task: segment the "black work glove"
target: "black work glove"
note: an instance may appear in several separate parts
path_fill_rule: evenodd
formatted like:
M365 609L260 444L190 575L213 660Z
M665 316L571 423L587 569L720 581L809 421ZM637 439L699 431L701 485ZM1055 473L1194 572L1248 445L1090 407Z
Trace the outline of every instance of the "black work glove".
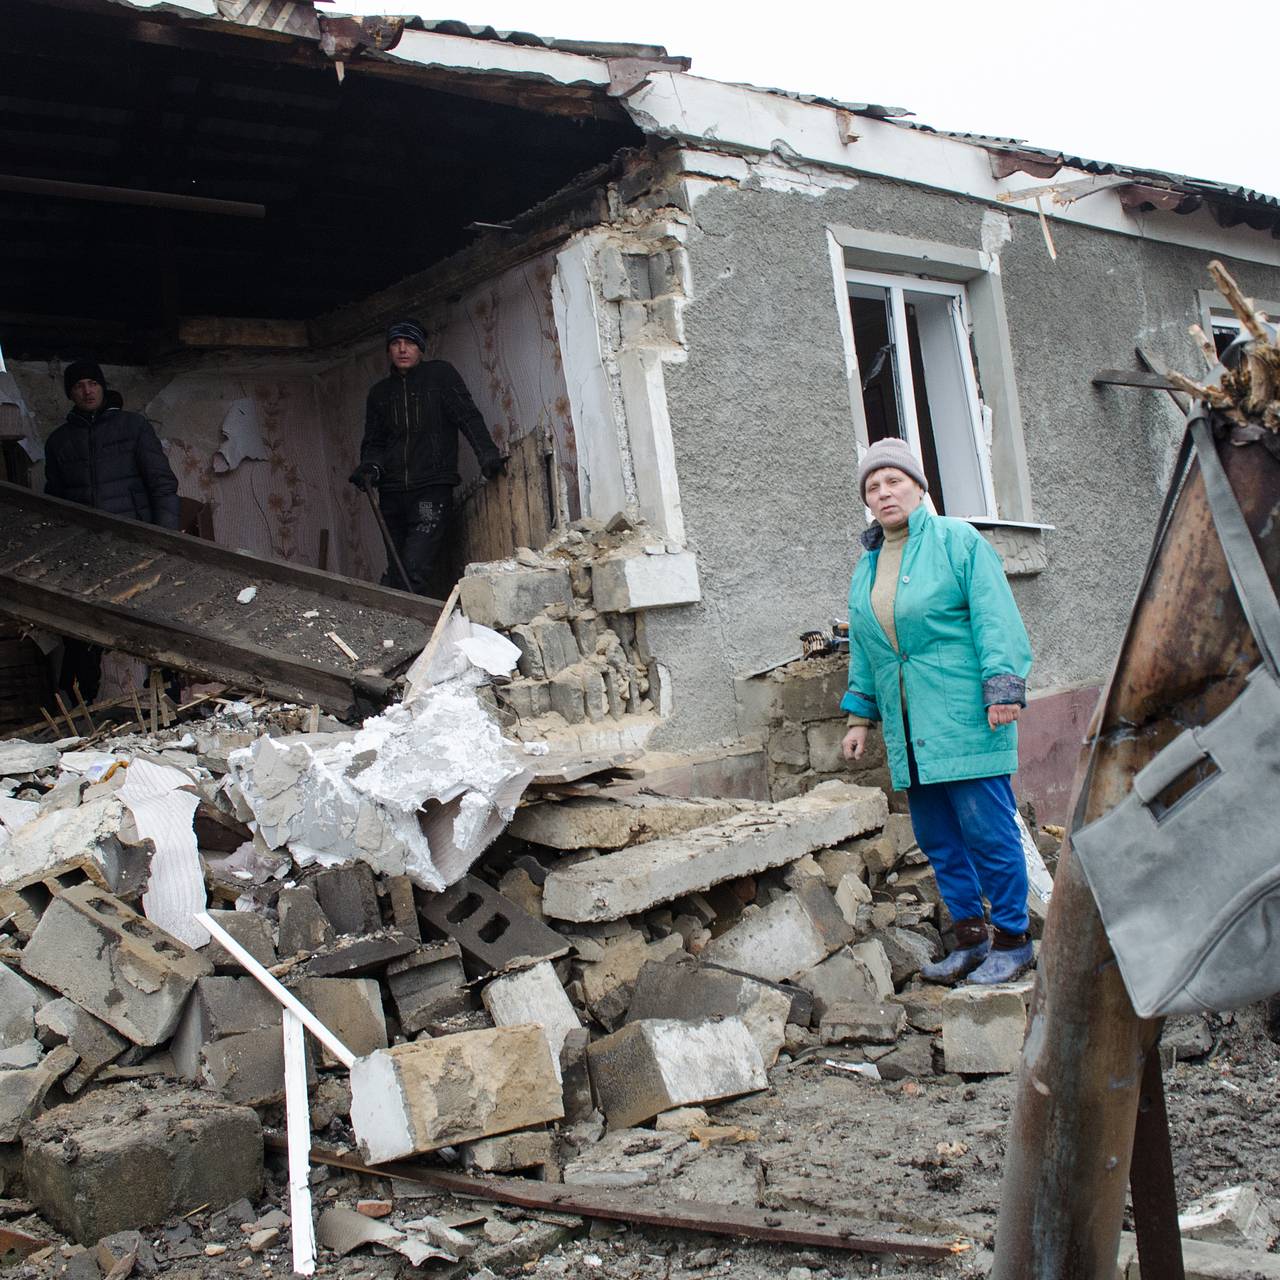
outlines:
M498 476L505 473L507 466L507 458L497 453L486 458L481 464L481 470L485 480L493 480Z
M349 482L367 492L379 481L381 472L377 464L370 462L362 462L349 477Z

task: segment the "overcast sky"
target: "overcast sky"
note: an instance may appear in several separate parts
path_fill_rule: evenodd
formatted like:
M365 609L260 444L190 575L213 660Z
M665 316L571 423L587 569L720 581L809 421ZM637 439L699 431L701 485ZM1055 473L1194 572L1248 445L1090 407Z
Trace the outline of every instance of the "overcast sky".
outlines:
M1092 158L1238 184L1280 196L1280 0L1238 0L1231 4L1186 0L1080 0L1051 6L1028 0L990 0L980 5L954 0L894 0L837 6L797 0L789 4L677 2L616 4L571 0L450 0L448 10L420 8L422 15L568 38L654 43L693 58L693 74L907 108L921 121L938 127L1006 136Z

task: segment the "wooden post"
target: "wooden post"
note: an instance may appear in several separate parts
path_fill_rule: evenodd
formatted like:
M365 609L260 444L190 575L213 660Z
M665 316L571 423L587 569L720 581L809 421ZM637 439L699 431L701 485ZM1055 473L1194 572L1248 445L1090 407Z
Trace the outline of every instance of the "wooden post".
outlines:
M1007 1154L992 1280L1113 1280L1142 1081L1161 1023L1134 1015L1094 901L1067 839L1063 847L1042 946ZM1129 640L1119 658L1091 732L1097 733L1091 777L1086 783L1087 745L1078 764L1073 800L1087 784L1086 822L1098 817L1125 798L1133 775L1185 727L1211 721L1233 701L1258 657L1218 542L1197 465L1193 463L1166 528L1151 577L1135 606ZM1271 578L1280 577L1280 528L1269 518L1280 498L1280 462L1257 443L1220 446L1219 454Z

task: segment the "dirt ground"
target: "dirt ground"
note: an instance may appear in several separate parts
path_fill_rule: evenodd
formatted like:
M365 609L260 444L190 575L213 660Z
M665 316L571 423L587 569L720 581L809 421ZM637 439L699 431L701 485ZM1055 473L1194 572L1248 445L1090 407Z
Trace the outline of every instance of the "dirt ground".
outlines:
M963 1079L951 1075L887 1083L835 1071L823 1065L824 1053L774 1067L771 1091L710 1108L713 1124L743 1129L746 1141L703 1148L691 1143L676 1174L635 1193L660 1200L685 1199L856 1216L874 1229L971 1240L974 1247L944 1262L747 1243L697 1233L578 1220L427 1193L410 1198L410 1187L317 1168L313 1176L316 1208L394 1194L394 1221L430 1215L471 1217L467 1233L481 1243L460 1265L429 1263L417 1270L396 1255L362 1250L339 1260L322 1249L317 1275L345 1280L388 1280L399 1276L582 1278L600 1280L732 1276L734 1280L828 1280L871 1276L884 1280L959 1280L988 1274L999 1202L1002 1159L1016 1082L1010 1075ZM1169 1026L1165 1042L1195 1056L1167 1065L1165 1076L1180 1207L1216 1188L1253 1181L1273 1204L1280 1201L1280 1145L1275 1141L1280 1049L1266 1034L1260 1008L1210 1019L1181 1019ZM146 1234L156 1253L157 1273L180 1280L290 1273L288 1232L257 1254L240 1222L287 1206L282 1167L274 1163L262 1200L235 1213L204 1211ZM69 1274L62 1249L51 1257L8 1271L24 1279ZM50 1235L39 1219L9 1217L10 1224Z

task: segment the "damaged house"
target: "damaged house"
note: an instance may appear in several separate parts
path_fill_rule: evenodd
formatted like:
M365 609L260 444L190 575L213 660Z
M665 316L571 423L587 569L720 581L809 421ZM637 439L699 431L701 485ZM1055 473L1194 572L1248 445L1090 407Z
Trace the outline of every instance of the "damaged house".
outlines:
M0 445L0 1177L7 1243L40 1275L124 1275L195 1257L274 1270L315 1268L311 1190L319 1245L514 1272L591 1218L656 1223L785 1245L926 1258L957 1278L986 1238L1007 1108L998 1084L1018 1067L1032 982L948 991L918 981L952 923L879 754L852 768L840 758L845 661L835 632L867 515L856 495L857 460L872 441L901 435L920 453L937 510L972 521L999 550L1036 650L1017 789L1041 823L1061 823L1078 743L1125 623L1183 419L1163 370L1199 367L1193 323L1224 347L1239 324L1203 269L1217 257L1272 316L1280 300L1280 201L1248 191L926 128L902 111L703 80L661 47L568 42L447 22L341 19L304 0L10 0L0 8ZM450 567L430 599L379 587L386 559L371 503L346 480L358 456L367 387L385 373L387 322L420 315L435 355L458 368L509 465L488 483L464 449ZM181 533L43 498L42 443L64 415L63 369L91 351L126 404L152 419L180 483ZM56 633L115 649L104 684L134 722L115 727L83 704L38 721ZM1202 1212L1207 1239L1266 1247L1251 1189ZM1058 841L1045 827L1025 840L1037 936ZM864 1140L835 1155L833 1120L865 1084ZM1214 1047L1202 1018L1165 1039L1170 1064ZM184 704L166 699L158 668L184 673ZM965 1142L920 1121L963 1115Z

